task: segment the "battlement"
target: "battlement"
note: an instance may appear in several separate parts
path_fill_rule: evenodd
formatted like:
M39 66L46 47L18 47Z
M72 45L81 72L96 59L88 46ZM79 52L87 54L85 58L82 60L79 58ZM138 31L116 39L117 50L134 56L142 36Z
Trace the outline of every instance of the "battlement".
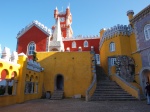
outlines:
M47 34L50 35L51 33L51 29L49 29L49 28L45 26L41 23L36 20L35 20L29 24L24 28L20 31L18 32L17 37L18 38L21 36L33 26L35 25L37 27Z
M130 25L126 26L128 25L123 25L117 24L119 25L106 29L105 31L100 42L100 47L101 47L104 41L105 40L106 40L114 36L114 35L118 36L119 35L125 35L129 36L130 35L132 31L132 27Z
M68 37L63 38L63 41L72 40L80 40L91 39L95 39L100 38L99 35L88 35L82 36L84 35L78 35L78 36L70 38Z

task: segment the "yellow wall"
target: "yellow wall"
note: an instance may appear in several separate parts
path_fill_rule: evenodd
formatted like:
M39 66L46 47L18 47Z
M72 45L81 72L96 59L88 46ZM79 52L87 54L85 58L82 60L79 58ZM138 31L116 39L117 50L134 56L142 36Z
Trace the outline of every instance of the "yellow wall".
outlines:
M101 61L101 65L107 74L108 74L108 57L112 56L123 55L128 55L128 57L131 53L130 44L130 38L127 36L120 35L118 36L114 36L104 41L104 42L101 48L100 49L100 54L101 58L100 61ZM114 52L110 52L109 46L111 42L114 42L115 44L115 50Z
M23 56L19 56L18 63L19 64L13 64L9 62L0 61L0 64L4 66L0 66L0 74L2 70L5 69L8 71L8 75L7 75L6 79L11 79L11 74L14 70L15 71L17 76L16 75L15 80L19 81L17 82L17 86L16 93L15 95L4 95L0 96L0 106L4 106L13 104L17 103L21 103L27 100L36 99L41 97L42 93L43 77L43 72L38 72L27 69L27 58L24 54ZM28 77L33 76L33 82L39 83L38 84L38 93L28 94L23 93L25 92L25 81L30 79L28 79L26 78L26 74L27 74L30 76ZM13 67L10 67L11 66Z
M52 93L54 92L55 80L57 75L59 74L63 75L64 79L64 96L67 97L71 97L77 94L82 94L80 95L85 96L86 91L90 84L91 84L93 75L92 74L92 70L91 61L92 55L89 53L91 52L40 52L42 53L37 53L37 56L41 65L44 69L44 87L45 91L51 91Z
M133 58L135 62L135 79L138 84L140 84L139 77L140 68L142 67L142 63L140 54L135 51L137 51L136 38L134 33L133 33L129 36L125 36L121 34L119 35L114 35L114 36L110 38L105 40L101 48L100 47L101 65L107 74L108 74L108 57L113 56L121 55L125 55L129 56ZM109 48L109 44L112 42L116 43L115 44L115 48L116 48L114 52L110 52Z

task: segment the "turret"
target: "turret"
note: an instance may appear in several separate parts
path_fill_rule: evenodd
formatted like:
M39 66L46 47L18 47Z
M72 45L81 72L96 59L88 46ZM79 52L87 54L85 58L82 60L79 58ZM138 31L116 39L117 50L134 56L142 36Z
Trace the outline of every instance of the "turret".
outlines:
M104 31L105 33L105 28L102 28L100 31L100 40L102 38Z
M127 10L127 14L129 21L129 23L132 18L133 20L134 11L133 10L129 10L128 12ZM131 23L130 22L130 24L131 24Z
M66 10L66 16L69 16L70 14L70 10L69 5Z
M58 15L58 11L57 6L54 11L54 18L56 19Z

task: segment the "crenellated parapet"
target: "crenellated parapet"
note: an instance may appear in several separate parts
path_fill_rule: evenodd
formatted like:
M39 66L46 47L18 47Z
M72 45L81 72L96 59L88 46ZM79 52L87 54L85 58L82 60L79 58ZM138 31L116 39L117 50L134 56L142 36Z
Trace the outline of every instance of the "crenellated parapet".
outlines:
M35 20L32 22L20 31L18 32L17 37L18 38L21 36L33 26L34 26L34 25L40 29L48 35L51 35L51 29L49 29L49 28L45 26L41 23L36 20Z
M132 29L131 25L126 26L128 25L122 25L118 24L117 26L112 27L105 30L102 36L100 43L100 49L102 45L105 40L112 38L112 37L121 35L128 36L131 34L132 30Z
M63 41L67 40L65 41L70 40L70 41L73 40L80 40L91 39L95 39L100 38L99 35L88 35L84 36L82 35L78 35L78 36L71 38L67 37L63 38Z
M43 69L39 63L35 61L31 60L28 60L27 63L27 69L29 69L37 72L41 72Z

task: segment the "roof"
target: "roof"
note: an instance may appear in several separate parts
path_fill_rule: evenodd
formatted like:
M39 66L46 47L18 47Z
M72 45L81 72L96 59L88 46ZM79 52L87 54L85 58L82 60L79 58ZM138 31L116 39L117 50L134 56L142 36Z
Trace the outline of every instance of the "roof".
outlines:
M16 38L19 38L20 37L25 33L31 28L34 26L35 26L41 30L42 31L49 36L51 33L51 29L49 29L49 28L45 26L41 23L36 20L33 21L33 22L28 25L20 31L18 33Z
M146 7L133 17L130 21L130 22L134 22L133 23L137 21L141 18L150 13L150 5L149 5Z

